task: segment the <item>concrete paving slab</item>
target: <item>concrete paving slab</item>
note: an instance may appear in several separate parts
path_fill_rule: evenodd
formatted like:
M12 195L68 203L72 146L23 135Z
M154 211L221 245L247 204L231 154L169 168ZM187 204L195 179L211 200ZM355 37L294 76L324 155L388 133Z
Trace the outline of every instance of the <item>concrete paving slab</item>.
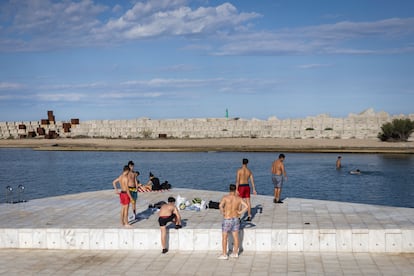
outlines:
M414 270L414 254L361 253L281 252L245 252L237 259L221 260L217 259L218 252L206 251L192 251L170 252L164 255L157 251L115 250L51 250L29 249L1 249L0 254L0 275L140 275L261 275L411 275Z

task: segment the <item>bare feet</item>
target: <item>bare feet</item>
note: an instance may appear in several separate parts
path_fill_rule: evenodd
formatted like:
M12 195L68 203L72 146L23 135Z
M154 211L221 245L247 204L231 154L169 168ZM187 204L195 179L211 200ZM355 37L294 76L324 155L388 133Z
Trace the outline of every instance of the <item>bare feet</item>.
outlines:
M131 225L127 224L123 225L125 228L133 228Z

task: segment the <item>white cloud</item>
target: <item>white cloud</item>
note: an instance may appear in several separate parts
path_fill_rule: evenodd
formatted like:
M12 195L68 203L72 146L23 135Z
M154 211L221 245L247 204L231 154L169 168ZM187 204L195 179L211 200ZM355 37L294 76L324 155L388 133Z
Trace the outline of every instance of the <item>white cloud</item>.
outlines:
M19 89L24 88L24 85L19 83L4 82L0 82L0 90L15 90Z
M161 35L172 36L176 36L200 34L209 34L219 31L237 29L238 26L261 15L254 13L239 13L233 4L225 3L216 7L200 7L196 9L181 5L185 1L157 1L158 6L155 6L152 0L147 3L138 3L121 17L117 19L111 20L100 30L95 30L100 33L111 33L116 30L121 33L121 37L128 39L137 39L151 37L156 37Z
M333 65L329 64L304 64L297 66L298 68L303 69L310 69L317 68L326 67L330 67Z
M43 90L65 90L72 89L70 90L79 89L92 89L103 88L107 85L105 83L99 82L93 82L91 83L69 84L63 84L47 85L43 85L38 87L38 89Z
M160 71L177 72L191 71L194 70L194 66L193 65L185 64L176 64L174 65L168 66L161 68L160 67Z
M106 93L102 94L99 96L100 98L109 99L121 99L140 98L157 98L163 96L163 93L157 92L143 92L145 93L137 92L134 93L130 92L114 92L112 93Z
M0 33L0 51L27 51L62 48L73 46L78 47L87 44L90 40L90 30L100 24L98 16L109 8L89 0L71 1L33 0L32 1L18 0L13 1L3 2L0 7L1 12L0 16L6 18L1 22L3 29Z
M410 35L414 34L414 18L390 18L387 19L369 22L356 22L344 21L333 24L326 24L301 28L294 30L295 34L302 35L309 37L321 39L331 39L338 40L358 38L377 37L387 37L389 38Z
M130 86L154 87L176 87L174 88L181 87L195 87L211 85L211 84L216 83L223 81L224 80L219 78L211 79L169 79L155 78L157 79L143 80L134 80L123 82L122 81L121 85Z
M157 78L159 79L141 80L133 80L121 83L120 91L125 91L133 89L135 91L139 89L144 91L153 89L162 90L164 95L174 95L179 96L191 94L191 95L208 93L213 94L231 93L240 94L252 94L265 91L271 91L276 86L280 84L280 80L276 79L267 80L269 79L245 78L217 78L195 79L167 79Z
M253 29L252 21L263 16L253 11L243 12L237 9L237 1L233 4L226 2L216 5L196 6L185 0L159 0L137 1L130 6L117 4L110 7L90 0L70 1L34 0L11 0L0 4L1 15L0 28L0 52L45 50L118 44L145 39L163 37L172 37L199 38L198 42L190 39L187 46L179 45L181 49L194 49L208 52L213 55L271 55L304 54L394 54L412 52L413 48L404 41L413 37L414 31L414 18L389 18L381 20L363 22L341 21L337 23L270 30ZM373 42L373 40L388 41L387 45ZM213 39L218 46L212 44Z
M245 23L261 15L253 12L249 13L239 12L233 4L225 3L215 7L205 7L191 8L185 5L187 1L179 0L153 0L142 2L138 2L120 16L114 17L123 8L116 4L113 8L92 2L91 0L69 1L32 0L34 1L16 0L0 4L1 16L4 18L0 27L0 51L27 51L74 47L123 43L125 39L130 40L162 36L206 35L225 30L230 32L239 29ZM107 18L107 13L111 14L113 18Z
M216 55L271 55L294 54L382 54L386 53L391 54L403 53L413 50L411 46L399 41L405 38L410 37L414 34L414 18L394 18L370 22L340 22L333 24L328 24L294 28L288 28L279 30L231 35L227 36L227 42L214 53ZM382 40L387 40L402 46L390 48L378 48L381 47L371 41L375 39ZM344 44L358 41L366 41L362 44L369 44L365 48L351 47L346 47L342 45Z
M74 102L82 100L84 98L86 98L86 95L77 93L66 93L68 94L58 93L54 94L50 93L51 94L37 94L35 95L38 100L43 101L49 101L53 102L58 101L63 101Z

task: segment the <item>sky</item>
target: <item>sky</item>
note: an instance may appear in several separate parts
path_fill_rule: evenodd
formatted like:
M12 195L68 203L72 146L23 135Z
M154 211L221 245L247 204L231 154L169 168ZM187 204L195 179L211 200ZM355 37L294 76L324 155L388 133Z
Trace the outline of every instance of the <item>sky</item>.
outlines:
M47 111L53 110L56 120L63 121L78 118L82 120L107 120L146 118L156 119L213 118L234 117L266 120L272 116L281 119L300 118L325 114L335 117L343 117L372 108L377 112L383 111L393 115L414 113L414 1L408 0L241 0L237 1L181 0L113 1L107 0L1 0L0 5L0 121L36 121L47 117Z

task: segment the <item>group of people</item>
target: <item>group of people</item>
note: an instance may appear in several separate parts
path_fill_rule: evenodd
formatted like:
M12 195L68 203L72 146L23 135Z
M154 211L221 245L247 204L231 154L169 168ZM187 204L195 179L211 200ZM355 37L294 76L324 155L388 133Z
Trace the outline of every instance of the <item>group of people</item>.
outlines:
M341 159L342 161L342 156L338 156L337 158L336 165L336 169L340 169L342 168ZM360 169L355 169L357 170L352 170L348 172L352 175L360 175L361 173Z
M222 227L222 253L218 259L228 259L227 250L227 243L229 231L232 233L234 243L232 252L229 257L237 258L239 251L239 233L241 217L247 210L247 217L246 221L252 221L250 195L252 191L255 196L257 194L252 171L247 167L248 159L244 158L242 161L242 166L237 171L235 184L230 184L229 189L229 194L222 197L219 206L220 211L223 216ZM116 193L120 195L121 209L121 224L128 228L132 227L128 223L128 214L129 204L131 201L134 214L136 216L136 208L137 192L143 185L138 182L137 177L140 173L133 171L134 163L131 161L125 166L121 175L112 182ZM161 236L162 253L164 254L168 252L166 241L167 232L166 227L169 222L174 222L176 230L181 228L181 215L175 203L175 198L169 196L168 203L163 204L160 208L158 221L160 226ZM274 185L274 203L283 203L280 198L282 186L287 179L287 175L284 164L285 154L280 154L278 159L273 162L271 167L272 181ZM120 192L117 186L118 182L120 186ZM150 173L150 180L154 176Z
M121 219L121 225L127 228L132 228L128 220L129 205L131 203L134 216L136 219L136 202L138 198L138 191L147 191L151 190L155 187L161 187L159 179L150 172L150 178L146 185L141 184L138 180L139 172L134 170L134 162L129 160L128 164L123 167L123 171L120 176L113 180L113 185L116 194L119 194L121 207L120 217ZM175 229L181 229L181 217L177 207L175 205L175 198L169 196L168 203L161 205L159 213L159 223L161 231L161 243L163 248L162 253L167 253L168 251L166 244L166 225L171 221L175 223Z
M242 167L237 170L236 180L236 184L230 184L229 189L229 194L224 196L221 200L219 206L220 211L223 216L222 227L222 253L218 258L222 260L227 260L230 256L227 254L228 248L227 244L228 240L228 233L231 232L233 239L233 247L232 252L230 255L231 258L238 258L239 248L239 239L240 219L241 215L247 211L247 217L246 221L251 221L251 205L250 196L251 192L250 185L251 184L254 196L257 193L254 182L253 172L247 167L248 159L244 158L242 161ZM287 175L284 164L285 156L284 154L280 154L278 159L273 162L271 167L272 179L274 186L274 203L283 203L280 198L283 182L287 180Z
M120 195L121 211L121 224L125 227L129 228L131 227L128 222L128 217L129 207L131 203L134 218L136 218L136 203L138 196L138 192L144 192L153 190L153 186L160 186L159 179L150 172L149 177L149 181L145 184L141 184L138 179L138 176L141 174L137 171L134 171L134 162L129 160L128 164L123 167L123 171L121 175L115 179L112 183L116 193ZM119 183L119 189L117 188Z
M236 194L242 198L246 202L248 207L247 212L248 212L247 221L251 221L251 204L250 197L251 191L249 183L251 184L254 195L258 194L257 193L254 182L253 172L247 167L248 161L245 157L242 161L242 167L237 171L236 180ZM284 164L285 156L284 154L280 154L277 160L272 163L271 171L272 177L272 182L274 186L274 203L283 203L280 198L282 188L284 181L287 181L287 175Z
M128 212L130 203L132 203L133 212L136 214L136 202L138 194L137 191L138 184L137 177L138 173L134 172L133 169L134 164L131 160L127 165L123 167L123 171L121 175L113 181L113 186L117 195L118 193L120 197L121 211L120 217L121 219L121 223L124 227L131 228L128 222ZM119 190L118 187L118 182L119 184Z

